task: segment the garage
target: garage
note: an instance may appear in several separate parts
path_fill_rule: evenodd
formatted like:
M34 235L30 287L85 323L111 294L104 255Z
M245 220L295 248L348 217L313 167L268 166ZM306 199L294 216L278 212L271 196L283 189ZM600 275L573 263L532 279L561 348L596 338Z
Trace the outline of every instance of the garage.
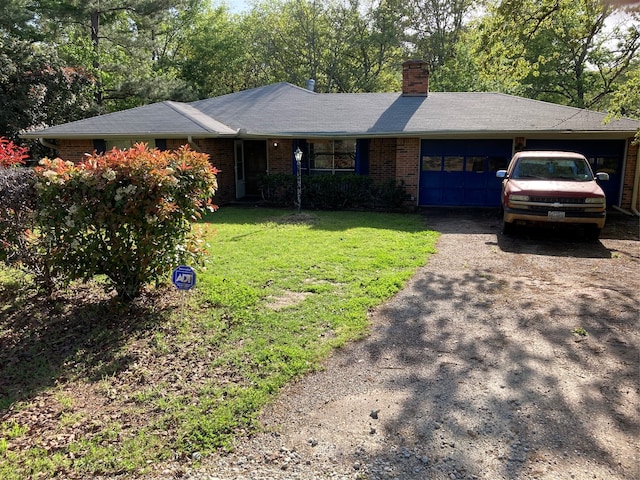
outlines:
M626 142L622 140L543 140L527 139L525 150L551 150L574 151L583 154L589 161L594 172L605 172L609 174L609 181L599 182L607 198L607 206L619 204L623 175L623 164Z
M500 203L501 180L494 175L497 170L506 168L513 151L513 139L506 139L450 140L421 140L419 199L420 206L456 206L497 207ZM525 150L552 150L573 151L581 153L588 158L594 171L609 173L610 180L601 184L607 196L608 205L618 204L621 191L625 145L625 140L563 140L527 139Z
M488 139L468 140L422 140L421 147L419 202L420 206L465 206L488 207L499 206L501 182L496 176L495 172L500 169L505 169L512 154L513 144L512 139Z

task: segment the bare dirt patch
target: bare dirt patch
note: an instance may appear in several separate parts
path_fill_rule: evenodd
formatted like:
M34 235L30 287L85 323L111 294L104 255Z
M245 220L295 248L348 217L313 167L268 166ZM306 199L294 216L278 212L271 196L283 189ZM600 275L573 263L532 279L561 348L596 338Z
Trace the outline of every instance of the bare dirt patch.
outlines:
M275 223L288 224L295 224L312 225L316 224L318 220L316 215L305 212L301 212L299 213L295 213L274 219Z
M308 292L300 292L286 291L281 295L277 297L268 298L268 302L266 306L274 311L278 311L289 306L295 305L303 301L307 296L312 294Z
M370 336L346 347L328 360L324 370L290 385L261 416L265 432L239 441L234 453L207 458L199 468L186 473L187 478L347 479L640 479L638 451L640 417L639 362L640 342L640 249L638 219L613 214L599 242L587 242L579 229L519 230L514 236L503 236L495 211L425 211L427 227L443 232L436 252L402 292L372 314ZM171 478L170 465L162 473Z

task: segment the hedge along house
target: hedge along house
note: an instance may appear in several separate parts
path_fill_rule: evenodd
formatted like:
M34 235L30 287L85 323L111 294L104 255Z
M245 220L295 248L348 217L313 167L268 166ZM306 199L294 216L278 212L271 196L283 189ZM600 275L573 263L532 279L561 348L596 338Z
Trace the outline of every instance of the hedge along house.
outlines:
M467 93L429 92L429 73L424 61L408 61L403 64L403 93L319 93L287 83L280 83L190 103L162 102L52 127L24 134L24 138L40 139L43 144L54 147L62 159L78 161L88 152L127 147L140 140L160 149L173 149L185 144L210 155L212 164L220 170L218 204L260 194L256 178L261 174L297 173L293 153L299 146L303 152L302 175L318 175L352 173L371 176L375 180L395 179L404 183L412 206L498 206L500 201L500 182L494 172L505 167L514 151L538 149L579 151L589 158L595 170L609 172L611 180L603 185L610 205L637 212L640 173L638 145L633 143L633 137L640 127L640 121L620 119L605 123L605 114L497 93Z

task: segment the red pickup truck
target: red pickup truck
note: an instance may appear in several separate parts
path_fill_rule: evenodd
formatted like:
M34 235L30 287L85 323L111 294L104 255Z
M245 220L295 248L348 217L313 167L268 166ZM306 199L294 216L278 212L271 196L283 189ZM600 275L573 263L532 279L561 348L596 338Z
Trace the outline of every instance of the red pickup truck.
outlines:
M556 223L583 224L588 238L597 239L605 223L606 215L606 197L596 180L609 180L607 172L594 174L586 158L579 153L552 151L523 151L515 154L509 164L507 170L496 171L496 176L503 179L501 205L503 213L503 233L510 234L515 224Z

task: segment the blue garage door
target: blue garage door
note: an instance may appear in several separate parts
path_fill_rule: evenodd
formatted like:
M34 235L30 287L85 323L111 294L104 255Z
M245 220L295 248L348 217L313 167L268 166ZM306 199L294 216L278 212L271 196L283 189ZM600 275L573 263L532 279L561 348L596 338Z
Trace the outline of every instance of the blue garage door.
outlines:
M419 205L466 206L478 206L487 207L500 206L500 197L501 181L496 178L495 171L506 168L512 153L512 139L498 140L423 140L421 146L421 167Z
M607 198L607 203L609 206L618 203L622 181L622 172L625 148L625 140L609 140L605 141L591 140L532 140L528 139L525 150L550 150L573 151L583 154L590 162L594 172L605 172L609 174L609 181L599 182Z

